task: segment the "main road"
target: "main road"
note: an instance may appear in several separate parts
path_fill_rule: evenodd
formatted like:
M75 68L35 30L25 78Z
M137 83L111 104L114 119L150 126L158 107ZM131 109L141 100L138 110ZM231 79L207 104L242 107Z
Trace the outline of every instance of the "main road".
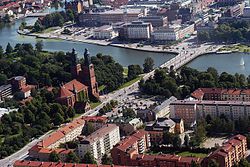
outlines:
M160 68L169 68L173 65L174 69L178 69L187 63L194 59L200 55L211 52L214 52L218 50L223 45L216 45L204 44L197 46L196 44L188 42L189 41L184 41L184 42L174 47L171 51L179 52L179 54L165 63L160 66ZM98 112L101 108L112 100L126 99L127 95L131 93L139 90L139 84L138 86L139 81L138 81L133 84L125 88L121 89L109 94L102 97L102 103L94 109L87 112L82 115L83 116L94 116L98 114ZM50 131L44 135L32 141L20 150L17 152L4 159L0 160L0 166L3 167L12 166L15 161L19 159L23 159L27 157L28 151L32 146L33 146L39 141L45 138L49 135ZM143 77L145 80L152 76L153 76L155 70L153 70L153 71L144 75Z

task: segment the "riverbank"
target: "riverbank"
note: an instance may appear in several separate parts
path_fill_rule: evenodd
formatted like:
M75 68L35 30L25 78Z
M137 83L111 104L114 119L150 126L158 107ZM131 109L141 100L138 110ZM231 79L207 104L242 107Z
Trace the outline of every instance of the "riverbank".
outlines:
M238 53L236 52L243 53L250 53L250 46L243 44L236 44L232 45L225 45L223 48L219 49L217 53L223 53L225 54L230 53Z
M142 47L138 47L138 43L133 43L129 44L125 43L112 43L112 41L100 40L92 39L81 36L64 35L60 34L61 30L62 29L58 29L53 32L45 33L28 33L27 31L23 31L17 30L18 34L26 36L32 36L37 38L46 39L65 40L65 41L80 42L89 44L93 44L103 46L108 46L117 47L121 48L134 50L148 52L163 53L176 54L177 56L178 52L178 51L174 49L168 49L170 50L162 49L164 45L155 46L149 45L145 45Z

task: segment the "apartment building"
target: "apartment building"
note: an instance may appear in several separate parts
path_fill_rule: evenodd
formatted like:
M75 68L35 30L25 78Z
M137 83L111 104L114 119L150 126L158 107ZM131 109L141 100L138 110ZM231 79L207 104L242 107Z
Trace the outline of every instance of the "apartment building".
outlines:
M166 132L180 134L184 132L184 123L182 119L176 118L171 119L169 118L159 118L154 122L150 122L146 124L145 131L147 131L148 132L150 136L150 140L151 144L159 144L163 142L163 136L164 132Z
M209 160L214 160L222 167L230 167L234 166L235 162L237 164L241 159L245 158L247 149L247 144L246 137L242 135L236 135L223 144L223 146L219 148L208 156L204 161L204 166L207 166Z
M153 29L151 23L145 23L141 21L134 21L126 25L125 26L126 30L127 28L128 39L149 39L151 37L151 33Z
M230 101L211 101L207 100L205 101L179 100L174 101L176 102L171 103L170 107L171 113L170 111L170 116L174 118L182 118L184 121L186 125L190 125L200 118L204 118L208 115L209 115L214 118L214 117L218 117L223 114L224 115L228 118L233 120L237 120L240 118L245 118L250 116L250 102Z
M86 153L89 152L93 155L95 159L101 159L104 154L108 154L113 147L115 145L120 141L120 137L119 128L117 125L113 124L106 124L101 128L91 134L82 140L80 142L78 145L78 154L80 158L83 158Z
M141 130L126 138L120 142L113 148L111 152L111 156L115 165L137 166L150 167L156 166L173 167L187 167L191 166L192 162L196 162L197 164L201 164L202 159L201 158L189 157L181 157L177 155L163 154L156 155L152 155L144 154L146 150L150 147L150 143L149 134L145 131Z
M231 89L213 88L198 88L191 94L191 98L192 97L198 100L206 100L231 101L250 101L250 89Z
M29 155L30 157L38 159L42 161L48 161L50 153L54 151L58 153L61 161L65 161L66 155L72 150L69 150L58 148L61 143L65 143L71 141L75 139L80 135L81 135L83 127L84 127L85 123L90 121L93 122L93 125L97 124L101 124L99 126L95 126L93 127L98 127L103 126L106 122L106 118L102 117L82 117L80 118L75 120L63 126L56 131L52 133L46 138L40 141L34 146L29 150Z
M135 133L128 137L127 137L116 145L111 151L111 156L115 165L126 165L130 166L131 165L130 161L133 155L140 154L142 154L146 152L150 146L150 140L149 135L146 131L142 130L138 131L135 132Z
M97 164L99 165L95 164L88 164L78 163L80 164L75 163L71 163L57 162L50 162L38 161L22 160L18 160L12 165L15 167L120 167L122 166L117 165L107 165ZM123 166L122 167L126 167L127 166Z
M0 102L5 101L3 100L12 94L12 86L9 84L5 85L0 86Z

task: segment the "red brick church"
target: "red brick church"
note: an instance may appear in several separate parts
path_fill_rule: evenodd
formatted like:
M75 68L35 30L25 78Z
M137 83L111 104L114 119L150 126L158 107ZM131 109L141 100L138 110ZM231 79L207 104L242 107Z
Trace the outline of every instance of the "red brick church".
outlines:
M84 54L84 63L83 65L79 64L77 60L77 56L74 49L72 51L72 61L71 72L73 78L75 78L71 81L67 83L60 86L59 95L57 99L58 102L69 107L74 107L81 106L86 105L86 103L89 99L98 100L99 100L99 97L98 84L96 80L94 69L94 65L91 62L89 52L86 48Z

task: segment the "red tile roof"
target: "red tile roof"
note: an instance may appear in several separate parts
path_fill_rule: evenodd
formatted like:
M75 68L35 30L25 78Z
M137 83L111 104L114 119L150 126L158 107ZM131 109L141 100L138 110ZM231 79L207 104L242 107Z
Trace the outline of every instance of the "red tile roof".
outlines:
M83 84L75 79L69 82L64 85L63 86L67 89L71 91L73 91L74 87L75 87L75 88L78 92L83 90L87 90L89 88Z
M33 161L21 160L17 160L19 161L15 161L14 166L15 167L25 167L23 166L28 167L127 167L125 166L109 165L103 165L87 164L79 164L71 163L55 162L47 162Z
M64 87L60 87L59 97L62 98L70 97L74 94L73 93L69 91L69 90Z

